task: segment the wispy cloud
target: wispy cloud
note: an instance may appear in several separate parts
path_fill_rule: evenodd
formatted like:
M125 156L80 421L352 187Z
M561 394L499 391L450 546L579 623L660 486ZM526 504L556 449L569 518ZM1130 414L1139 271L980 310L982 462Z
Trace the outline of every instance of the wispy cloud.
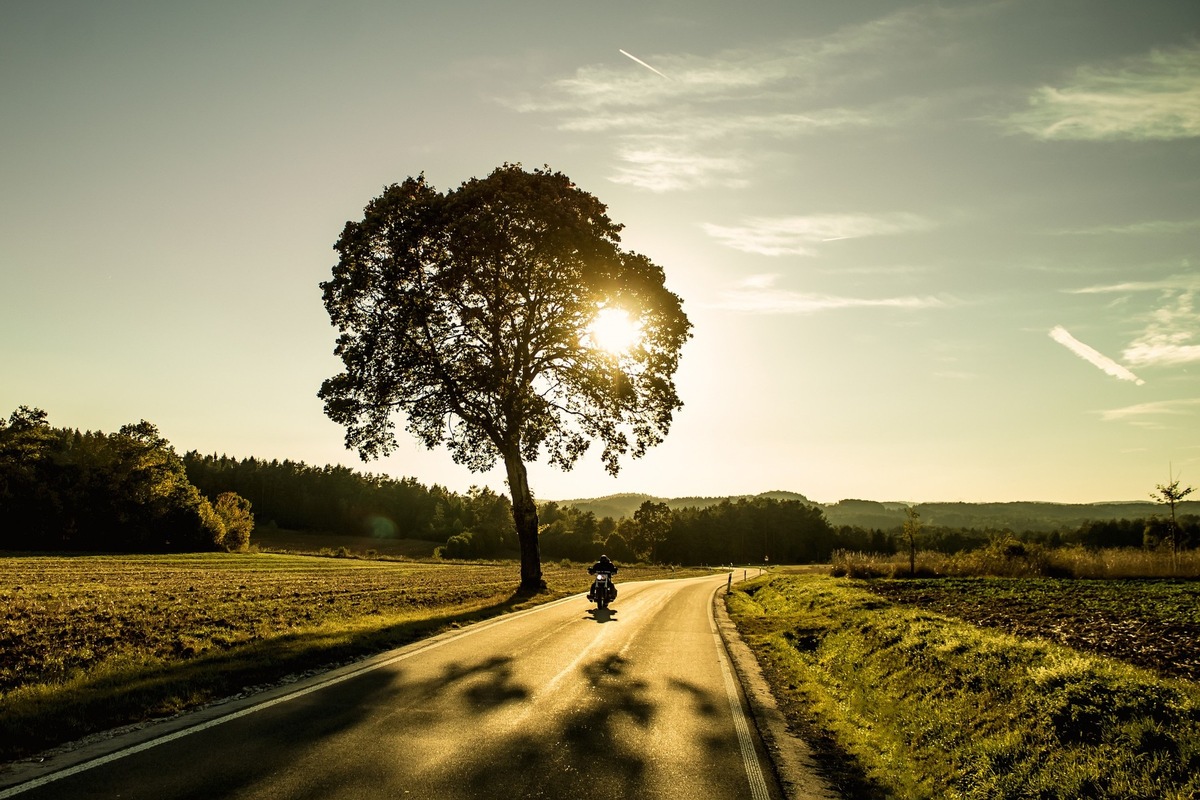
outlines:
M1152 312L1148 325L1141 335L1125 349L1123 354L1126 361L1133 365L1158 366L1176 366L1200 363L1200 316L1194 307L1195 291L1189 290L1173 296L1167 304Z
M938 31L965 14L921 6L815 38L795 38L755 48L729 49L709 55L682 53L644 53L645 59L619 51L645 69L639 69L627 61L582 67L572 75L552 82L540 93L507 101L517 111L555 115L560 130L584 133L602 132L614 136L617 168L612 180L657 192L729 184L729 159L735 159L743 170L769 154L764 145L775 139L896 125L924 111L926 99L894 96L848 108L829 100L848 85L884 79L888 76L875 65L884 57L927 61L940 40Z
M709 186L736 188L745 185L745 161L736 155L706 156L683 147L675 148L662 143L649 143L643 146L632 145L620 151L620 165L611 180L616 183L631 185L657 192L691 189Z
M1065 347L1073 353L1108 374L1121 380L1130 381L1140 385L1146 383L1128 369L1086 344L1077 339L1061 326L1057 326L1048 333L1051 338Z
M778 274L763 274L748 278L724 293L720 300L708 306L712 308L742 313L763 314L809 314L823 311L866 308L889 308L913 310L944 307L948 304L942 299L935 297L904 296L883 298L869 298L798 292L775 287Z
M1008 117L1004 122L1011 130L1049 140L1168 140L1200 136L1200 45L1186 48L1156 51L1111 67L1086 66L1078 69L1070 81L1062 87L1040 86L1029 99L1029 108Z
M1187 233L1200 230L1200 219L1192 220L1154 220L1122 225L1097 226L1088 228L1056 230L1052 233L1059 235L1140 235L1154 236Z
M1181 399L1143 403L1116 409L1112 409L1100 412L1103 421L1139 421L1166 416L1173 416L1194 414L1200 407L1200 399Z
M1102 294L1127 293L1151 291L1171 292L1178 291L1191 291L1200 290L1200 274L1179 274L1152 281L1131 281L1113 284L1104 284L1066 291L1072 294Z
M1110 284L1104 284L1070 290L1071 294L1116 294L1127 295L1156 291L1159 295L1157 306L1148 312L1134 317L1144 326L1141 333L1122 351L1123 359L1131 365L1140 367L1179 366L1200 363L1200 311L1197 310L1195 300L1200 291L1200 273L1174 275L1151 281L1132 281Z
M813 255L817 244L831 241L929 230L935 226L931 221L914 214L900 212L885 214L829 214L768 218L762 217L750 218L737 226L724 226L708 223L703 224L704 231L725 246L741 251L771 256L792 255Z

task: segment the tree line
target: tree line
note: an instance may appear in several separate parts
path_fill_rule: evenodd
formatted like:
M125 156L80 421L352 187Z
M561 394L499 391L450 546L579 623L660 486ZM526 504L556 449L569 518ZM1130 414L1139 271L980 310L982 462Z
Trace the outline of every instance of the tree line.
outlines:
M314 467L301 462L205 455L192 451L182 457L189 479L207 495L233 491L251 501L260 523L290 529L444 542L441 555L454 559L514 557L518 548L509 499L486 488L473 487L464 496L437 485L425 486L413 478L396 479L337 466ZM618 561L656 561L666 563L792 562L825 560L842 544L812 504L761 497L728 501L702 508L670 509L666 504L646 501L631 516L618 519L550 501L538 504L540 549L546 558L592 561L603 551Z
M1077 546L1092 550L1103 549L1154 549L1177 546L1181 549L1200 545L1200 515L1186 514L1179 517L1173 530L1170 518L1153 515L1146 517L1087 520L1077 525L1064 525L1049 531L1041 530L1015 531L1008 527L955 527L939 525L919 524L912 531L914 549L943 553L948 555L983 548L995 541L1008 540L1037 544L1052 548ZM836 537L847 545L838 549L869 553L893 554L909 547L906 530L903 525L885 529L843 525L836 528Z
M246 549L254 521L248 501L232 492L222 492L207 498L189 481L181 459L155 426L145 420L124 426L112 434L51 427L43 410L21 406L5 420L0 417L0 549L155 552Z
M409 478L396 479L336 466L313 467L301 462L186 453L182 458L148 421L127 425L113 434L52 427L42 410L22 406L0 422L0 549L137 551L240 550L249 545L254 522L294 530L442 542L442 557L457 559L516 557L518 548L509 497L474 486L465 495ZM540 550L546 558L592 561L603 551L615 560L689 564L827 562L836 550L891 554L909 546L904 527L831 526L820 507L805 501L759 495L682 508L647 499L629 516L613 517L553 501L538 504ZM1001 537L1052 546L1077 545L1089 548L1131 548L1200 545L1200 515L1182 514L1174 524L1162 517L1087 521L1080 525L1016 533L1006 528L961 528L923 524L913 531L913 548L950 554L980 548Z
M763 497L723 501L712 506L671 509L666 503L646 501L629 518L597 517L591 512L551 502L538 507L543 523L540 539L542 551L548 557L592 561L601 550L616 560L689 564L768 563L808 563L826 561L841 544L819 509L803 502Z

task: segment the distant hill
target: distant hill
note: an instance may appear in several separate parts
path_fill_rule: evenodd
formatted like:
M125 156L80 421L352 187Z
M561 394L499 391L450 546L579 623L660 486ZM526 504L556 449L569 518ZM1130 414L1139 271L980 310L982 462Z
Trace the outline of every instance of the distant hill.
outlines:
M1049 531L1063 527L1077 526L1087 521L1122 519L1141 519L1168 514L1166 506L1148 501L1119 501L1089 504L1068 504L1026 501L995 503L914 503L925 525L952 528L1028 531ZM673 509L709 507L723 502L756 497L798 501L820 507L831 525L890 530L903 525L907 503L848 499L831 504L814 503L801 494L787 491L773 491L751 496L661 498L646 494L628 493L592 499L563 500L558 504L592 512L598 517L631 517L640 505L647 500L664 503ZM1200 502L1190 501L1176 505L1177 515L1200 515Z
M720 504L725 501L735 502L740 499L748 499L754 497L762 497L784 501L791 500L817 506L801 494L785 491L771 491L756 495L747 495L723 497L697 497L663 498L645 494L630 493L613 495L592 499L578 499L557 501L562 506L571 506L583 512L591 511L598 518L610 517L617 519L624 517L631 517L644 502L664 503L671 509L692 508L704 508Z

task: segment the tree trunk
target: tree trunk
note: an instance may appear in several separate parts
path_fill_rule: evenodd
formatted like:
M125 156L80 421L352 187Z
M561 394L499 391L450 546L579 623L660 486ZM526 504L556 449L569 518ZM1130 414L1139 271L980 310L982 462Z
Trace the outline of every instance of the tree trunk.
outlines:
M519 454L513 453L504 457L511 497L514 522L520 548L521 560L521 577L520 588L525 591L539 591L545 588L540 563L540 550L538 536L538 519L536 507L528 482L527 470Z

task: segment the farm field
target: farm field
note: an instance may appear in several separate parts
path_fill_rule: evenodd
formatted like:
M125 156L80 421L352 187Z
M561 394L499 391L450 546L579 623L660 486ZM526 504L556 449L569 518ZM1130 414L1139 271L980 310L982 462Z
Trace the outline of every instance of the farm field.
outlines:
M544 564L543 569L550 591L531 599L514 595L519 573L515 563L475 564L367 560L259 553L242 554L27 556L0 557L0 762L97 731L181 711L299 673L341 663L480 618L586 590L589 580L583 564ZM711 572L628 566L619 575L625 581L707 574Z
M1158 647L1155 626L1196 621L1195 584L1167 581L1058 581L1041 579L859 580L822 575L775 573L734 587L728 598L729 614L756 655L789 723L814 746L829 778L846 798L970 798L1006 800L1031 797L1178 800L1200 796L1200 683L1174 676L1190 668L1186 642ZM1069 647L1052 640L1055 630L1089 644ZM1104 643L1115 637L1125 643L1118 648Z
M922 608L1023 637L1040 637L1084 651L1110 657L1169 676L1200 682L1200 581L1157 580L1086 580L1030 578L948 578L944 579L876 580L862 584L870 591L893 601Z
M322 552L335 553L342 549L354 554L417 559L433 558L435 549L444 543L414 539L381 538L366 536L352 536L325 534L270 528L256 528L253 535L254 545L261 551L317 554Z

